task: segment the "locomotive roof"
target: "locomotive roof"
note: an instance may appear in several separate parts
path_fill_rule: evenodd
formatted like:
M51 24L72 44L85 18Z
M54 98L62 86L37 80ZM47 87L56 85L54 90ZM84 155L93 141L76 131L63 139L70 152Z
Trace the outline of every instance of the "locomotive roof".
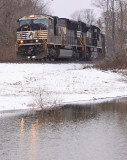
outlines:
M99 30L100 30L100 28L96 26L92 25L91 24L91 28L95 28Z
M90 28L90 25L84 22L80 21L72 20L73 19L62 18L58 18L60 19L64 19L70 21L70 22L78 24L81 23L86 25L86 27Z
M92 25L88 25L87 23L80 21L78 21L70 19L64 18L60 18L56 16L47 15L43 14L44 15L37 14L33 14L35 15L28 15L21 18L19 20L33 19L39 19L46 18L55 19L53 18L63 19L69 21L71 23L73 23L77 25L77 24L81 23L86 25L87 30L90 28L95 28L99 30L101 30L96 26Z
M25 16L19 19L20 20L33 19L38 19L45 18L49 18L53 19L53 17L48 15L27 15L29 16Z
M64 18L60 18L58 19L63 19L71 21L75 23L77 23L79 22L71 19Z

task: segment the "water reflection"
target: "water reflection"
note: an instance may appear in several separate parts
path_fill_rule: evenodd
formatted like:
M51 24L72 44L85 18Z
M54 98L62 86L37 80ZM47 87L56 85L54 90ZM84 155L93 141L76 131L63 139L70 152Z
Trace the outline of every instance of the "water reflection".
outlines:
M12 160L16 159L21 160L68 160L78 160L76 159L85 160L83 159L90 160L126 160L127 158L127 103L126 99L119 100L110 102L106 102L98 104L76 105L68 105L61 108L43 111L38 111L26 114L8 117L0 119L0 143L2 144L0 148L0 154L1 160Z
M19 145L21 150L19 159L21 159L21 155L23 155L23 150L22 150L24 143L24 118L21 119L21 123L20 132L21 132L20 139L20 145Z
M40 123L57 123L69 121L78 121L86 119L93 118L95 117L97 113L95 109L94 110L93 106L88 105L87 107L87 104L84 108L84 106L74 105L70 106L72 105L68 105L64 106L64 107L53 110L49 110L42 112L36 112L37 117L39 117Z
M23 134L24 128L24 118L22 118L21 121L21 136Z
M36 122L31 125L30 136L31 134L30 147L30 160L36 160L37 158L37 148L38 134L37 136L39 125L39 121L40 120L36 119Z

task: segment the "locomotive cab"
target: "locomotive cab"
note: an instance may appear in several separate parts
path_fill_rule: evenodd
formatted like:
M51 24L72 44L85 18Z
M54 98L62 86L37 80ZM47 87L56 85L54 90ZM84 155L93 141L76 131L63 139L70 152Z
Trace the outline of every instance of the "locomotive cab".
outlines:
M51 17L39 15L29 15L31 16L26 16L18 20L19 24L19 28L17 30L17 40L16 44L17 56L19 58L35 58L39 59L43 58L47 56L47 46L48 32L49 26L51 22Z

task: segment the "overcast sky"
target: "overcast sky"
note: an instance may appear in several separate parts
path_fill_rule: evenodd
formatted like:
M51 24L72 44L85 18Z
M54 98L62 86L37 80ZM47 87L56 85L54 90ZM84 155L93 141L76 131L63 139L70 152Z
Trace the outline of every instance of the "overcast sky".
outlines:
M87 9L93 9L94 7L95 11L95 12L99 18L100 12L100 11L93 6L92 7L92 3L91 0L48 0L46 1L51 1L51 5L52 15L57 16L63 18L70 18L73 12L78 11L76 10Z

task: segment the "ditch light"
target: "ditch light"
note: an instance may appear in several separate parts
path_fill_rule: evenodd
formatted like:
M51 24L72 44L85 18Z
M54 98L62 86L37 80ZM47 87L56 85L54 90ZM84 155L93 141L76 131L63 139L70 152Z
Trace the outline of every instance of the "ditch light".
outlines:
M23 44L23 40L21 40L20 43Z

